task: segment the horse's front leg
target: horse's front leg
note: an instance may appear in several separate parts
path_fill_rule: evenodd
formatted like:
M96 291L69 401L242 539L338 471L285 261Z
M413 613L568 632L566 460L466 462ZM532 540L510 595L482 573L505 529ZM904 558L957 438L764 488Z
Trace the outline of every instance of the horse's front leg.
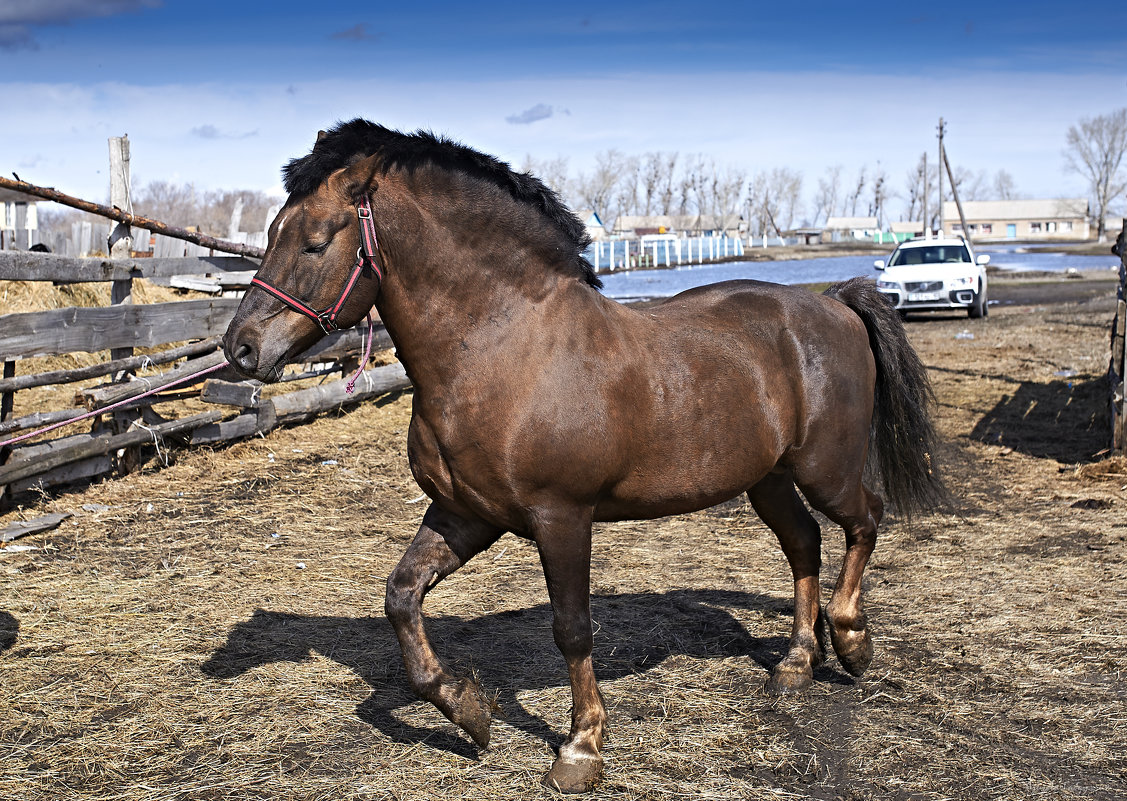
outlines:
M473 679L453 676L439 660L426 635L421 609L422 601L428 591L498 539L503 532L479 522L462 519L432 504L414 540L388 579L385 600L385 612L398 637L410 685L416 694L432 703L449 719L467 732L479 747L488 747L491 719L491 704Z
M552 605L554 639L567 663L573 699L571 730L543 783L562 792L584 792L592 789L602 774L603 761L600 753L604 740L607 717L604 703L595 678L592 661L593 637L590 607L591 517L576 513L562 514L549 521L542 518L535 535Z

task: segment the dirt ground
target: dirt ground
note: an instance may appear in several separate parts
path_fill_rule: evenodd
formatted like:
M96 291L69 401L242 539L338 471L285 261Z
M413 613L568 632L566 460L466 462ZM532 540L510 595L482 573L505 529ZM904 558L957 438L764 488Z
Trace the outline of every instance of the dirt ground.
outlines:
M1127 794L1127 482L1127 465L1101 453L1109 440L1104 380L1115 288L1103 278L996 281L988 320L938 314L907 323L937 389L942 466L959 508L913 520L887 519L864 585L877 654L867 676L854 681L831 659L804 696L775 699L762 692L769 670L783 654L792 611L789 572L772 536L742 500L681 518L598 526L594 562L596 665L611 716L605 779L596 796L607 799L1120 799ZM546 593L534 549L510 535L431 593L427 606L435 646L457 669L475 672L503 709L485 753L408 690L394 637L382 614L382 584L420 522L425 505L408 473L404 447L411 397L406 394L220 450L177 453L168 467L155 458L140 474L31 501L0 523L61 510L75 514L54 532L22 539L0 557L0 799L531 799L553 795L538 784L568 726L570 697L563 662L552 642ZM826 523L823 586L829 595L842 555L842 533Z

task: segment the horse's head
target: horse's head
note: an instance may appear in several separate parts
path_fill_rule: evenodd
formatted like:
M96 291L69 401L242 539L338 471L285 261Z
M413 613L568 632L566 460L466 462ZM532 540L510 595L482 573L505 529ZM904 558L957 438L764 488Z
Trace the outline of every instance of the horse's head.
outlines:
M314 191L298 196L292 194L269 227L268 245L262 262L224 336L223 347L229 362L245 375L267 382L279 379L286 364L326 334L356 325L374 305L384 269L381 256L376 253L375 230L368 198L375 188L372 159L367 159L330 174Z

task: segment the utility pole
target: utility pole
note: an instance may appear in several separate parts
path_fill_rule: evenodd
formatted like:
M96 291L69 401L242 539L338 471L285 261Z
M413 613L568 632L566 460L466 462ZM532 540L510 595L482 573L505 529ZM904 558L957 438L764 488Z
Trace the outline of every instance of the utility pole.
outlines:
M939 196L938 201L939 205L938 209L939 227L940 232L944 232L945 224L943 209L943 178L944 150L943 141L945 130L944 118L940 117L938 127L938 142L939 140L938 153L939 157L938 182Z
M923 167L921 179L922 183L923 213L924 239L930 239L930 229L928 199L928 192L929 186L926 149L923 154Z

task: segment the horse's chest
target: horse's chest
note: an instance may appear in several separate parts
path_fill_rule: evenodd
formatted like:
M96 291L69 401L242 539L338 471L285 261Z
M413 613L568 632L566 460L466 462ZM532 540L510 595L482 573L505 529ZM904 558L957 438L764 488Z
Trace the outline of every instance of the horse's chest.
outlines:
M448 460L444 457L443 450L437 433L431 425L417 415L412 418L408 436L408 459L414 478L426 494L434 499L453 497L453 481Z
M440 422L436 423L417 413L413 417L408 436L408 458L413 475L422 490L435 501L440 501L447 508L460 514L491 518L498 516L496 499L490 500L495 493L487 486L487 477L493 473L486 449L475 446L473 440L455 434L462 426L451 427Z

